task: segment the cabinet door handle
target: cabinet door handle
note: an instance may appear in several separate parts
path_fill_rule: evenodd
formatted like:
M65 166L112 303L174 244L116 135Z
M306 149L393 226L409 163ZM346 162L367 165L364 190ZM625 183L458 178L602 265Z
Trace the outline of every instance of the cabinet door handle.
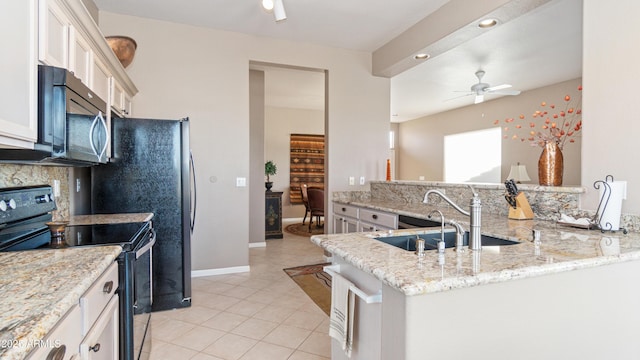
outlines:
M378 219L378 216L375 214L373 214L372 217L374 219Z
M105 283L103 287L103 292L106 293L110 293L112 291L113 287L113 281L109 281Z
M342 209L343 212L346 212L346 208L344 206Z
M93 346L89 347L89 350L92 351L97 352L99 351L101 346L100 343L97 343Z

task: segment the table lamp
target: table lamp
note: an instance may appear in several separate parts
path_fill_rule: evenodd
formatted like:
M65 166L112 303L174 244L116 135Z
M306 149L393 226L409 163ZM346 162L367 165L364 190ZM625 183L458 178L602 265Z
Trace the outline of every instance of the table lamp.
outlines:
M507 178L508 179L512 179L516 181L516 183L520 183L523 181L529 181L531 180L529 176L528 175L525 165L521 165L520 163L517 163L517 165L512 165L511 168L510 172Z

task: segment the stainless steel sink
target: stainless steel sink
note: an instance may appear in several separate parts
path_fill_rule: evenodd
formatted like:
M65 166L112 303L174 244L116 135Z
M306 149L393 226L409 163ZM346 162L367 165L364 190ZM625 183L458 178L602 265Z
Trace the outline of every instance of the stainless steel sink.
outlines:
M424 234L381 237L374 238L377 240L394 246L409 251L416 251L416 238L425 239L425 250L432 250L437 249L437 245L440 240L440 232L433 232ZM485 235L481 235L482 246L505 246L519 244L521 242ZM445 248L455 247L455 232L445 232L444 235ZM464 246L468 246L469 232L465 232L464 241Z

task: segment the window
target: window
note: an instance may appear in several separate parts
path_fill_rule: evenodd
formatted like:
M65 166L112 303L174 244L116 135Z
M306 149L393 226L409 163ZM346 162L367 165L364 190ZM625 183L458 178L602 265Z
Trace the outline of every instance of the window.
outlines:
M390 149L395 149L395 133L394 131L390 131L389 134L389 141Z
M481 130L444 136L444 177L446 182L480 182L501 183L501 128L491 128L493 129Z

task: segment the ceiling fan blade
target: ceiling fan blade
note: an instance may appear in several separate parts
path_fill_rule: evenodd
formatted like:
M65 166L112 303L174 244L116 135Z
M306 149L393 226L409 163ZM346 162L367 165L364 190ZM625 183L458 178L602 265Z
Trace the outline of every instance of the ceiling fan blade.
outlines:
M492 94L507 95L518 95L522 92L518 90L499 90L497 91L493 91Z
M503 84L501 85L489 87L485 89L485 92L493 92L499 90L507 89L512 87L512 85L508 84Z
M449 101L461 98L472 95L476 94L474 93L468 92L465 94L457 96L447 99L443 100L446 101L444 102Z
M484 95L480 94L476 95L474 104L478 104L483 102L484 100Z

